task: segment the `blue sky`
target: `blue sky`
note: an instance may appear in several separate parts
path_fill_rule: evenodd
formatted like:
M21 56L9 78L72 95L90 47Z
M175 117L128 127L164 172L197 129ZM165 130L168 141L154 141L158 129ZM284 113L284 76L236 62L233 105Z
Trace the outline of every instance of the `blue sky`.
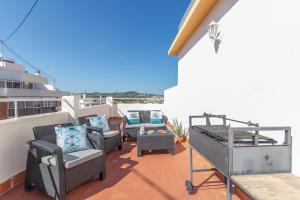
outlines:
M177 32L179 23L190 0L67 0L40 0L36 7L16 35L6 42L21 55L46 72L56 78L56 86L61 89L76 92L80 92L86 90L90 92L97 91L101 92L134 91L162 94L164 90L177 84L177 57L167 57L167 51ZM0 0L1 5L0 20L0 38L2 39L8 36L20 22L33 4L35 0ZM9 52L5 51L6 55L9 56Z

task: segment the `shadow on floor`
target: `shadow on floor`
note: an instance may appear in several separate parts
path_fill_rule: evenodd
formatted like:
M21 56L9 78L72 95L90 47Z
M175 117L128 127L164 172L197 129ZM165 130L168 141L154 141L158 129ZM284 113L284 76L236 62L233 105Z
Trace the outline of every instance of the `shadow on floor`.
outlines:
M157 191L158 192L165 198L163 199L170 200L174 200L176 199L164 190L162 189L152 181L146 177L141 173L138 171L134 169L131 171L140 178L147 184Z
M149 155L154 154L152 155L161 154L170 154L172 153L168 150L157 150L147 151L148 150L142 152L142 156ZM185 151L186 149L186 147L181 143L175 143L175 155L180 154L180 153Z
M98 179L94 179L82 185L76 189L69 193L75 194L73 193L77 193L79 194L74 196L80 196L82 197L80 198L75 198L76 199L85 199L90 197L98 193L107 188L111 188L112 187L120 181L126 176L130 173L132 172L132 168L138 164L138 162L133 160L131 157L121 157L124 155L132 151L132 150L136 145L133 143L129 142L124 144L123 147L122 151L115 151L108 154L106 158L107 158L106 166L107 172L106 179L103 181L99 181ZM75 190L79 190L78 192Z
M198 191L203 190L220 189L225 188L224 184L221 180L217 180L213 181L209 179L214 178L212 177L216 176L216 172L214 172L205 179L198 185L194 186L196 185L193 186L193 190L192 194L196 194ZM202 172L197 172L200 173Z

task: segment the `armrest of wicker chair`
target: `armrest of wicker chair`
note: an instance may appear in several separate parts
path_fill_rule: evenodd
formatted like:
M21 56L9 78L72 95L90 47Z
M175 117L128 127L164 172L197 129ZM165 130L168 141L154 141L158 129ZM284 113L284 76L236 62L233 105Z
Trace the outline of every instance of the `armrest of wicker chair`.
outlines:
M86 127L86 128L88 132L89 133L96 132L103 136L103 129L101 128L89 126Z
M128 124L128 120L127 116L124 116L123 119L124 127L126 124L127 122Z
M62 151L61 147L58 146L58 145L50 143L46 141L40 140L31 140L33 141L29 141L28 144L29 144L31 148L35 148L40 150L45 151L48 153L53 154L61 154L62 156Z
M167 125L168 123L168 119L166 115L163 115L163 119L162 117L164 123Z
M63 155L62 148L59 146L55 144L47 142L48 141L38 140L31 140L33 141L29 141L28 143L30 147L30 149L35 148L33 149L37 149L37 152L42 151L46 152L55 156L56 162L60 168L61 167L64 165L63 159ZM38 162L40 162L40 158L38 155Z
M119 130L117 131L121 132L121 127L120 127L122 122L114 120L109 120L109 124L111 128L112 127L113 130Z
M88 135L87 135L89 139L92 143L95 149L102 150L105 152L104 137L102 132L91 132L93 133L88 133Z

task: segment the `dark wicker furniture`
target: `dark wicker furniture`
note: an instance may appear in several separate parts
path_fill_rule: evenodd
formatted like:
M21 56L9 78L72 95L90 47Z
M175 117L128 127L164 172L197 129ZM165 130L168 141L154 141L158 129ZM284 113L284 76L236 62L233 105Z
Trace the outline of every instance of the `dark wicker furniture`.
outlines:
M68 154L63 154L62 149L56 143L56 136L54 127L58 125L53 125L41 126L33 128L35 140L28 142L30 148L28 151L25 182L24 185L25 191L29 191L33 189L33 187L38 189L59 200L64 200L67 192L89 180L97 174L102 181L105 177L105 154L103 153L104 141L102 134L92 133L88 133L88 138L91 144L92 149L77 152ZM67 124L58 124L64 127L73 125L69 123Z
M124 130L124 135L123 133L124 139L123 137L124 141L126 137L128 138L132 138L136 139L137 137L137 132L141 129L139 128L144 127L146 131L149 130L167 130L167 129L166 125L168 120L166 116L164 114L163 117L163 123L161 124L151 124L150 122L150 118L151 110L128 110L128 112L139 112L141 123L139 124L134 124L130 125L126 116L123 117L123 123L125 127ZM155 111L160 111L158 110L152 110Z
M173 133L168 130L166 130L166 133L160 133L159 130L155 130L153 133L149 134L145 133L146 134L140 134L139 130L137 133L137 155L140 156L142 155L142 151L147 150L169 150L172 155L176 154L175 153L174 137Z
M91 128L94 132L98 132L104 135L104 150L106 153L109 152L113 151L114 149L118 148L118 150L122 150L122 134L120 126L122 124L118 121L110 120L108 120L109 125L111 130L107 132L103 132L102 129L100 129L96 127L91 127L90 123L88 118L96 116L97 115L90 115L88 116L78 117L79 124L85 124Z

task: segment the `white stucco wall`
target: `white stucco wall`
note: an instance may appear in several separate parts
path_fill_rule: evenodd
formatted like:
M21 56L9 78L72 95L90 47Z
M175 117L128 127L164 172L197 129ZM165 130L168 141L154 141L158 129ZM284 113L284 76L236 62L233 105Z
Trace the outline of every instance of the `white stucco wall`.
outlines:
M18 118L14 119L0 120L0 139L1 143L0 148L0 184L15 175L25 170L26 164L28 146L26 142L33 139L33 135L32 128L38 126L49 124L68 123L69 121L67 112L59 112L55 113L43 114L31 116Z
M188 116L205 112L217 114L226 114L231 117L243 120L251 120L255 122L259 122L261 126L291 126L293 138L293 172L300 176L300 122L299 118L300 106L300 81L299 77L300 69L299 49L300 45L300 14L298 10L300 6L300 0L288 0L284 1L276 0L219 0L218 4L182 49L179 56L178 69L178 85L165 91L165 110L169 117L178 117L187 127L188 121ZM213 43L207 35L207 26L213 20L220 24L223 37L218 53L215 53Z

